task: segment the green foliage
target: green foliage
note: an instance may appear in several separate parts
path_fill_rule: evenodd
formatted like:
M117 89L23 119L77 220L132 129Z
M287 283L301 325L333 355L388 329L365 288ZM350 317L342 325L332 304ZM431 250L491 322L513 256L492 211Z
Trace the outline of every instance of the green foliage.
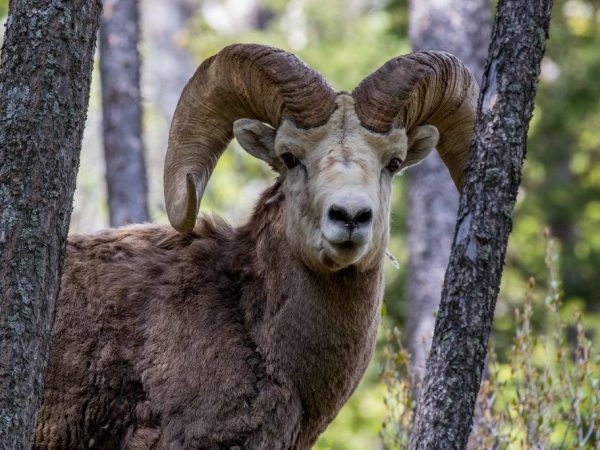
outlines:
M512 358L506 363L499 362L495 350L490 348L487 378L483 381L476 407L475 420L469 448L494 449L593 449L600 445L600 365L600 354L594 351L591 341L586 337L580 313L576 313L568 323L561 316L562 293L556 272L558 258L551 239L547 239L545 265L547 272L546 293L544 301L546 316L554 323L551 331L545 334L535 329L532 323L535 295L533 277L529 282L523 306L515 310L516 328L510 353ZM410 435L414 405L412 394L416 386L411 374L410 357L403 347L397 329L387 335L386 362L383 379L388 388L386 403L388 411L381 434L386 447L391 449L406 448ZM570 329L572 336L568 340Z
M411 370L410 355L402 342L400 330L395 327L388 330L386 336L386 342L383 354L385 360L381 379L387 388L385 403L387 412L380 431L380 436L386 449L399 449L408 447L416 403L414 396L414 389L419 385Z
M189 44L193 52L202 58L210 56L225 46L234 42L250 42L275 46L295 53L308 64L317 70L338 90L350 90L363 78L390 58L409 51L407 37L392 37L387 33L391 26L391 17L383 8L349 8L345 0L336 0L325 2L317 0L305 0L299 10L292 8L294 2L272 0L264 3L270 5L273 16L267 28L262 30L246 29L234 34L222 34L212 29L201 14L195 19L193 34L203 38L191 40Z
M390 16L390 26L387 32L391 35L400 38L407 37L409 28L408 11L408 4L407 0L387 0L386 10Z
M600 236L597 232L600 227L600 158L600 85L597 81L600 76L600 59L597 54L600 43L600 1L569 0L555 2L554 15L536 103L536 110L530 133L528 160L524 168L522 195L517 208L515 229L513 235L513 250L508 253L511 261L535 271L536 276L543 271L539 250L533 249L532 238L546 223L561 243L561 272L567 302L581 300L588 310L596 309L600 303L600 279L597 275L600 264Z

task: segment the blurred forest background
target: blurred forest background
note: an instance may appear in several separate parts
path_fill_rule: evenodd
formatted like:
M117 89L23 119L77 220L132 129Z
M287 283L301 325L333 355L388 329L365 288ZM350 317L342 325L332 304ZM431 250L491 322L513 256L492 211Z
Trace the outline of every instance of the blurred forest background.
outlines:
M528 152L494 325L493 344L497 353L496 372L516 376L510 367L519 351L519 333L523 331L523 315L515 316L515 309L532 303L531 325L535 335L558 333L556 317L559 311L564 321L564 334L554 343L577 348L576 310L583 313L579 330L598 345L600 341L600 0L556 0L529 139ZM182 87L203 59L233 42L255 42L281 47L294 53L325 76L336 90L350 90L365 76L392 57L409 52L407 0L168 0L140 0L140 41L143 118L143 141L148 187L148 208L152 222L167 223L162 194L162 169L170 119ZM405 179L397 179L394 193L390 252L399 260L400 271L388 264L384 316L379 349L363 382L316 448L346 450L383 448L379 430L392 408L384 403L387 388L379 381L384 366L402 364L401 358L384 351L386 332L394 328L405 329L407 268L406 220L407 216ZM109 218L102 137L102 107L99 67L96 63L70 233L87 233L109 227ZM238 225L248 216L258 193L274 180L274 173L265 165L243 152L235 142L220 160L203 200L202 211L218 213ZM543 366L559 349L531 352L534 363ZM576 395L588 396L599 403L597 386ZM8 0L0 0L0 20L4 21ZM591 360L591 376L598 379L597 365L593 365ZM544 234L546 227L554 238L554 246Z

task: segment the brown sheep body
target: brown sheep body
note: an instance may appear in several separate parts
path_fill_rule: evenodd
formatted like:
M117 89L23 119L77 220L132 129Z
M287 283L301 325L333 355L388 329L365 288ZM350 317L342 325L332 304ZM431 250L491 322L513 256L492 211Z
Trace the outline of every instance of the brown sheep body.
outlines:
M319 75L288 52L259 45L241 44L230 46L203 62L182 93L172 121L165 164L165 204L170 223L177 231L155 225L140 225L70 239L56 315L43 404L39 413L35 449L191 449L304 450L310 448L357 386L373 352L383 292L383 261L389 237L390 203L393 177L437 148L457 186L461 188L473 128L478 88L471 74L455 57L441 52L423 52L393 59L365 79L352 93L335 93ZM263 194L247 224L235 230L216 217L196 220L204 188L219 157L234 135L247 152L267 162L278 174L276 183Z
M234 230L219 219L203 218L193 234L184 236L167 227L147 225L127 227L96 235L70 238L60 297L57 306L52 349L46 379L45 399L39 417L35 449L101 448L112 449L188 448L217 449L224 448L309 449L355 388L372 354L382 297L382 265L361 273L352 268L330 274L316 274L290 256L283 233L279 202L264 205L278 185L264 195L249 223Z

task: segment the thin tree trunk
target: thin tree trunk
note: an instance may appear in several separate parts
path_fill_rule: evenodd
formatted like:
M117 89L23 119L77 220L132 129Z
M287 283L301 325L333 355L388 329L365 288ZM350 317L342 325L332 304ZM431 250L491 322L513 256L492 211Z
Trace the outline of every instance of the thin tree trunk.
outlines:
M103 109L103 133L110 218L110 225L114 227L130 223L137 223L149 220L147 196L147 181L142 139L142 113L140 83L140 58L138 50L139 26L137 0L105 0L100 31L100 61Z
M0 70L0 398L0 449L29 449L38 408L42 399L43 383L53 321L55 300L58 292L88 99L94 50L101 9L100 1L80 0L59 1L11 0L8 24L3 46Z
M412 360L413 373L420 382L423 375L427 353L430 348L434 325L434 314L438 309L444 274L447 267L458 206L458 195L447 170L438 154L434 153L409 173L408 184L408 222L409 268L407 299L407 323L408 345ZM442 50L454 54L466 64L478 80L481 80L491 32L491 0L455 0L450 3L428 0L409 0L409 25L411 42L414 51L431 50Z
M549 27L552 0L500 0L492 40L471 152L471 159L460 203L454 240L435 329L426 375L419 400L409 449L465 449L470 432L474 407L479 389L502 271L508 238L512 225L512 214L521 177L521 169L525 154L528 125L531 116L539 71Z

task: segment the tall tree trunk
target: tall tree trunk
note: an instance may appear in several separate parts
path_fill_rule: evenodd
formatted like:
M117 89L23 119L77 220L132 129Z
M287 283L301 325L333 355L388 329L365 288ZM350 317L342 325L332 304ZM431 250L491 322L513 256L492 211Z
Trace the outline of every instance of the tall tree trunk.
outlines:
M500 0L492 39L471 151L471 158L460 203L453 245L434 332L431 353L427 363L427 370L418 404L409 449L465 449L471 428L474 405L478 394L502 271L508 238L512 225L512 214L521 177L521 170L526 151L527 132L550 20L551 0Z
M100 31L100 59L103 111L103 132L110 219L110 226L119 226L129 223L149 221L147 197L147 181L142 139L142 113L140 83L140 58L138 50L139 25L137 0L105 0Z
M409 268L407 300L407 324L408 342L414 373L418 380L422 379L427 353L430 347L434 324L434 314L438 309L444 274L447 267L458 206L458 195L447 170L438 154L434 153L422 163L413 169L408 178L408 222ZM455 0L451 2L440 2L436 0L409 0L409 30L413 51L440 50L449 52L460 58L474 74L477 80L481 80L491 32L491 0Z
M12 0L10 4L8 26L3 45L0 70L0 281L0 445L2 449L29 449L37 411L42 398L44 376L71 210L81 143L86 114L94 51L101 7L100 1L80 0Z

